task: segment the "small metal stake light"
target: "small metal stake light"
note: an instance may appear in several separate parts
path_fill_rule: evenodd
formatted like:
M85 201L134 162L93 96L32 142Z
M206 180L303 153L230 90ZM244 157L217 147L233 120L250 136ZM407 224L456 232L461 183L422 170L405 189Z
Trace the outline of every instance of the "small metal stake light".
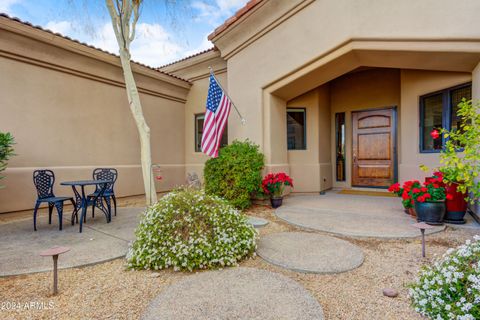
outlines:
M40 256L52 256L54 265L53 272L54 279L53 286L53 293L55 296L58 292L58 282L57 267L58 257L59 255L67 252L70 251L70 248L64 247L56 246L51 248L40 253Z
M425 230L434 228L434 227L424 222L420 222L412 224L413 227L420 229L422 237L422 257L424 257L426 256L425 249Z

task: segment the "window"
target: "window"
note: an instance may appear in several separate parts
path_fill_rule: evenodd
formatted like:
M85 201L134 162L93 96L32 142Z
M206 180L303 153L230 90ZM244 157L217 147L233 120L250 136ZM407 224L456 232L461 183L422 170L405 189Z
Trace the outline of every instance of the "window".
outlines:
M345 181L345 113L344 112L335 114L336 146L336 181Z
M195 117L195 152L201 152L201 145L203 129L205 115L203 114L196 114ZM226 124L225 127L220 144L220 147L224 147L224 146L228 145L228 124Z
M450 130L455 129L460 130L461 120L457 115L457 111L458 105L463 98L471 99L471 83L447 89L420 97L420 152L428 153L429 152L440 152L444 144L444 138L440 139L433 139L430 134L433 129L437 129L446 128Z
M302 108L297 108L295 109L287 109L287 144L288 150L306 150L306 110Z

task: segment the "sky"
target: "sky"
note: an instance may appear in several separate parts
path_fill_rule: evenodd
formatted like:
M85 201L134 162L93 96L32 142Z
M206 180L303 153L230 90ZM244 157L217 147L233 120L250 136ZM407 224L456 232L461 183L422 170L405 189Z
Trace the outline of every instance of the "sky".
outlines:
M212 43L208 41L207 36L240 8L244 6L248 0L144 0L140 17L137 26L136 36L131 46L132 59L152 67L158 67L212 47ZM112 53L118 54L118 47L104 0L0 0L0 11L9 15L94 46Z

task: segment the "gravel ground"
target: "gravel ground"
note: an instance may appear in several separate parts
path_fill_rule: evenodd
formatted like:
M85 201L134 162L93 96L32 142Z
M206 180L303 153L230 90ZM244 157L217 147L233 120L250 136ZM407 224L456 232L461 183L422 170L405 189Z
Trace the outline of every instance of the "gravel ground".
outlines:
M456 246L480 231L449 228L444 232L427 237L427 260L421 257L420 239L406 240L345 239L362 248L366 259L360 268L340 274L326 275L296 273L268 264L258 257L242 262L240 266L257 268L277 272L298 281L320 302L326 319L369 319L423 319L410 308L405 285L413 280L418 269L423 264L429 262L433 254L442 255L448 247ZM123 258L109 262L92 266L59 271L59 296L50 296L52 273L46 273L0 278L0 319L138 319L152 299L160 293L169 285L189 276L189 274L166 271L155 273L148 271L126 271ZM248 211L248 214L265 218L271 221L268 225L260 230L261 234L299 230L275 218L272 209L258 205ZM392 287L398 289L400 293L397 298L388 298L381 295L384 287ZM26 305L32 302L43 305L48 309L40 310L34 306ZM4 310L12 308L12 303L21 304L20 310Z

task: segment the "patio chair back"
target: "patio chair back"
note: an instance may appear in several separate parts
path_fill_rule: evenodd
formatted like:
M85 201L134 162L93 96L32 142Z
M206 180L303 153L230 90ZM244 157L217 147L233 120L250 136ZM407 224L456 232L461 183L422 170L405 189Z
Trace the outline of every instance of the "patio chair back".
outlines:
M55 180L55 176L52 170L35 170L33 173L33 181L37 191L38 198L41 199L52 197L54 197L53 188Z
M118 176L118 171L114 168L95 168L93 172L93 179L98 180L109 180L113 182L109 183L108 183L107 187L105 190L106 193L113 193L114 185L116 181ZM96 192L100 191L101 187L97 185L96 190Z

